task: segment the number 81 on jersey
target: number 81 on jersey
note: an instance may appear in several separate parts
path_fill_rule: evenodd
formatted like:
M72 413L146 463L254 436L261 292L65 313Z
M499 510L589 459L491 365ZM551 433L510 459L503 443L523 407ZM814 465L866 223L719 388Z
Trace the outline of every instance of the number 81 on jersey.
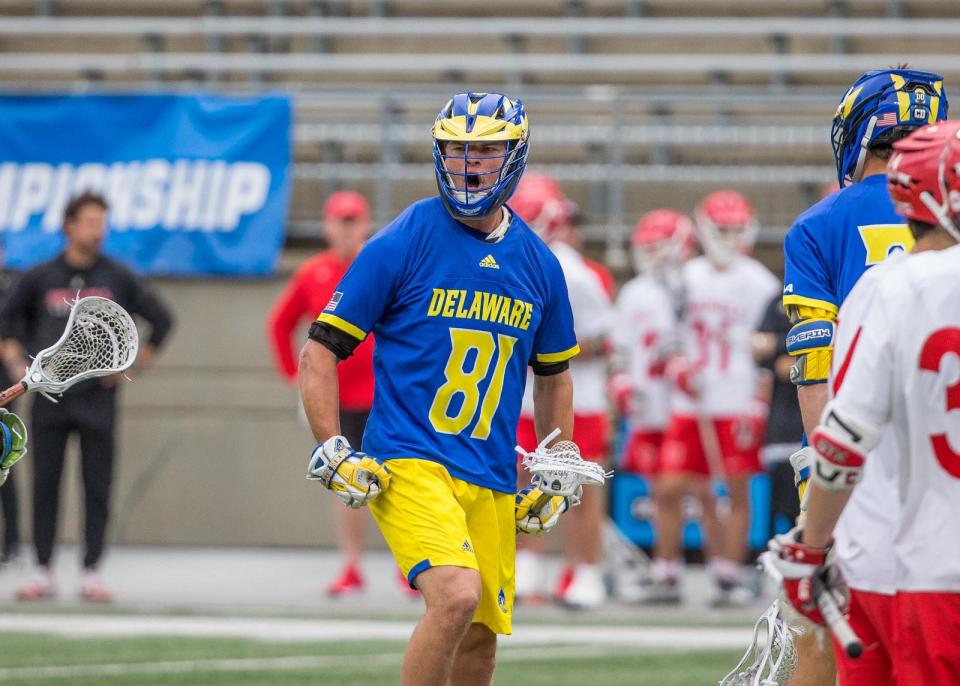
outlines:
M437 433L460 434L469 426L476 416L479 406L479 417L470 435L474 439L486 440L489 436L493 417L499 407L507 364L512 356L517 339L503 334L471 329L450 328L452 349L444 369L445 383L437 390L429 412L430 421ZM496 359L489 384L481 402L480 393L480 384L487 376L495 355ZM462 394L462 402L458 410L451 416L451 407L457 394ZM472 351L476 351L472 367L468 370L464 368Z

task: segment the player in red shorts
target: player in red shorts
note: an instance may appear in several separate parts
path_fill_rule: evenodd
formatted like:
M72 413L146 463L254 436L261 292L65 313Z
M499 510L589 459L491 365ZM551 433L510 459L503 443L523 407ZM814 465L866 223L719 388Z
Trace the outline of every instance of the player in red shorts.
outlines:
M652 496L657 497L656 479L664 430L669 419L671 386L664 374L666 361L677 352L679 331L678 313L683 305L680 287L680 269L693 250L693 224L687 216L673 209L658 209L644 214L639 220L631 237L631 253L637 275L623 286L616 300L616 319L612 336L615 350L614 365L617 370L611 377L611 388L619 413L626 420L627 434L624 450L617 469L649 477L652 485ZM651 570L650 579L670 578L671 572L656 561Z
M841 686L960 684L960 547L960 412L960 364L960 123L947 121L919 129L904 140L895 141L887 169L887 188L898 213L906 217L916 242L911 254L889 258L863 275L840 307L826 405L809 440L814 452L805 521L795 529L771 541L776 566L783 573L785 594L794 607L814 622L823 622L810 594L813 576L821 576L841 514L846 518L851 497L878 489L867 473L880 469L895 486L894 524L862 517L858 531L867 542L878 534L891 543L896 594L893 598L851 587L849 621L864 645L863 664L847 659L841 649L835 650Z
M681 353L668 363L666 373L680 391L673 394L673 413L664 435L658 481L655 556L655 568L665 572L656 579L649 600L679 600L679 584L682 568L681 530L683 522L682 503L685 495L692 492L702 503L707 559L718 588L715 604L724 605L734 601L746 552L749 518L748 479L762 469L759 454L765 410L756 399L759 377L751 353L750 339L769 301L779 290L778 280L760 263L749 256L758 229L753 209L745 197L733 191L719 191L706 196L697 207L695 230L704 254L685 263L682 273L684 309L681 331ZM711 487L711 478L724 480L730 499L729 513L720 527Z
M610 434L607 388L607 358L610 348L609 336L613 320L612 304L601 280L567 239L574 230L575 207L564 195L555 181L543 175L529 173L524 176L509 204L549 245L561 263L569 294L581 353L569 363L574 383L574 418L573 441L579 446L583 459L605 461L608 457ZM584 489L582 504L567 514L562 527L565 567L558 582L555 595L567 606L588 608L599 606L605 601L606 591L600 567L603 523L605 515L603 490ZM528 601L543 597L547 579L542 569L543 541L526 536L517 554L517 598ZM527 383L518 431L518 444L526 447L538 444L533 421L533 400L531 384Z

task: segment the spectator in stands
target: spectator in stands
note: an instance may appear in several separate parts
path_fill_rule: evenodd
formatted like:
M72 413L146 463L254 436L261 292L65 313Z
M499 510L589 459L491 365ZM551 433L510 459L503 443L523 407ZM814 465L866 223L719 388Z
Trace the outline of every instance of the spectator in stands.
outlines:
M275 303L268 317L268 332L279 374L292 386L296 385L298 372L294 342L303 339L296 332L297 326L314 320L334 296L335 288L371 233L371 220L368 204L361 194L343 189L330 195L324 206L324 234L328 248L308 260L297 270ZM340 420L343 433L353 445L360 446L365 426L372 405L374 388L373 365L373 337L369 336L356 350L352 356L338 365ZM336 503L335 507L340 547L344 565L340 573L327 588L328 596L337 597L362 590L365 582L361 570L361 561L369 513L363 510L345 508Z
M26 368L28 352L36 352L54 343L63 331L73 299L94 294L113 299L133 315L141 316L151 327L149 337L142 341L137 361L129 373L135 375L151 365L157 351L173 327L170 312L151 288L124 266L102 254L102 244L106 233L108 204L102 196L87 191L72 199L65 208L63 230L67 245L59 256L26 272L13 289L0 314L0 324L6 337L4 354L8 368ZM79 433L85 514L82 599L95 602L108 602L112 596L98 572L104 546L114 461L114 435L119 375L78 383L55 404L39 397L33 401L31 416L33 487L33 532L38 568L35 578L17 590L19 600L34 600L53 597L57 590L51 566L56 535L60 486L67 440L72 433Z
M771 478L771 512L770 527L771 535L782 533L792 528L800 512L794 479L794 472L788 457L801 448L799 438L803 431L799 405L795 388L790 380L790 372L793 362L786 349L786 340L791 324L781 303L781 296L777 295L769 303L759 326L752 338L754 359L760 366L768 371L771 377L770 412L766 427L762 459Z

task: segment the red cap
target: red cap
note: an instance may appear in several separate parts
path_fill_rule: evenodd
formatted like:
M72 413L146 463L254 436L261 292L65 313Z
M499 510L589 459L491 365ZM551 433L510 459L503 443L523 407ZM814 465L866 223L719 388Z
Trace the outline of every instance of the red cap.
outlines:
M323 211L325 219L369 219L369 205L363 196L355 191L341 190L330 195L325 202Z

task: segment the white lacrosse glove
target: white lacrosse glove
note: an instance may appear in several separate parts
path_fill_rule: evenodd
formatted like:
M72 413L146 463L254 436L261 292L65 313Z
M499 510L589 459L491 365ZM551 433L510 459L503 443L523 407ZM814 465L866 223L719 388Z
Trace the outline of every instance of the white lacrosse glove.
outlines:
M0 408L0 487L4 484L13 465L21 459L27 452L27 430L22 420L15 414L3 408Z
M531 535L539 536L547 533L557 526L562 514L580 503L582 492L582 487L578 486L576 492L570 496L550 495L545 493L539 487L532 485L521 490L516 494L515 509L516 525L517 531Z
M320 481L324 487L331 491L348 507L359 508L373 500L389 486L391 475L386 466L367 454L353 450L346 438L342 436L334 436L317 445L310 458L306 478L310 480Z

